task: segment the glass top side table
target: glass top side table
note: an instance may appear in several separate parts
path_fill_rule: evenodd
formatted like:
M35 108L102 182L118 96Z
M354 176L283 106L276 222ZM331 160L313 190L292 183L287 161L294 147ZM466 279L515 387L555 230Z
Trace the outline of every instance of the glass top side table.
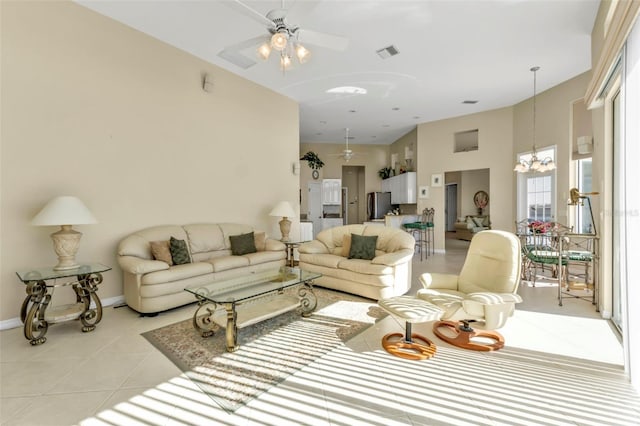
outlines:
M98 286L103 281L102 273L111 270L111 267L98 263L80 264L77 268L66 270L55 270L51 267L41 267L16 272L17 276L26 286L27 295L21 307L20 316L24 326L24 336L33 345L38 345L46 342L46 334L49 324L77 319L79 318L83 324L82 331L87 332L93 331L102 318L102 307L101 302L97 294ZM76 295L76 302L71 304L56 306L50 306L53 288L71 286ZM91 301L95 303L95 307L91 308Z
M295 267L294 250L297 248L302 244L308 240L304 240L306 241L283 241L286 247L286 262L287 266L291 267Z

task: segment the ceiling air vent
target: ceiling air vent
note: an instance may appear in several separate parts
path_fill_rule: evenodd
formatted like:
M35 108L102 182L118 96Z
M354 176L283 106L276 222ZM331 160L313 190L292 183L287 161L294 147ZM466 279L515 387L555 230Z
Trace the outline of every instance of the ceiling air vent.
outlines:
M385 47L376 51L376 52L382 59L386 59L393 56L397 55L399 53L398 49L395 46L391 45L386 47Z
M466 104L475 104L479 101L475 100L465 100L461 103Z

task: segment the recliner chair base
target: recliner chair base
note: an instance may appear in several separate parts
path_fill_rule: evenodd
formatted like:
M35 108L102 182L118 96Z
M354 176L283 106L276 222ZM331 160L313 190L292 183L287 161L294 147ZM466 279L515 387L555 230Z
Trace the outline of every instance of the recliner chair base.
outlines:
M502 349L505 343L504 338L501 334L495 331L480 330L476 330L468 326L468 322L458 321L459 322L449 321L438 321L434 323L433 331L436 336L448 343L461 348L479 351L492 351ZM495 342L491 344L485 344L472 341L474 337L489 338ZM438 329L443 327L455 333L453 337L446 335Z
M381 342L384 349L392 355L411 360L419 360L428 359L434 356L437 349L434 343L430 340L416 333L410 334L410 337L406 337L401 333L389 333L383 337Z

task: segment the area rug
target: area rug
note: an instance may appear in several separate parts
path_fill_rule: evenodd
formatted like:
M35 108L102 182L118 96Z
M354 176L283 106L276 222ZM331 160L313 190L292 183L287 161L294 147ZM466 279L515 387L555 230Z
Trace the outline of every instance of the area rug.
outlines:
M268 320L238 330L239 349L232 353L226 351L225 330L219 327L211 337L203 338L194 328L190 319L141 334L175 364L196 384L225 410L234 411L251 400L297 371L366 329L387 315L374 301L344 293L317 288L315 292L318 299L318 306L311 316L303 318L298 311L291 311ZM259 299L251 303L261 303Z

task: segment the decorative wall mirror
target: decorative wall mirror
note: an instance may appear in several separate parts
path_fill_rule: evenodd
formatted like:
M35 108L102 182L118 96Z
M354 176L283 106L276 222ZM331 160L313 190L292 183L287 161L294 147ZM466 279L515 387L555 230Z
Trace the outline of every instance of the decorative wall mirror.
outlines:
M482 215L483 213L484 208L488 205L489 199L487 192L480 190L475 193L473 198L474 204L478 210L478 215Z

